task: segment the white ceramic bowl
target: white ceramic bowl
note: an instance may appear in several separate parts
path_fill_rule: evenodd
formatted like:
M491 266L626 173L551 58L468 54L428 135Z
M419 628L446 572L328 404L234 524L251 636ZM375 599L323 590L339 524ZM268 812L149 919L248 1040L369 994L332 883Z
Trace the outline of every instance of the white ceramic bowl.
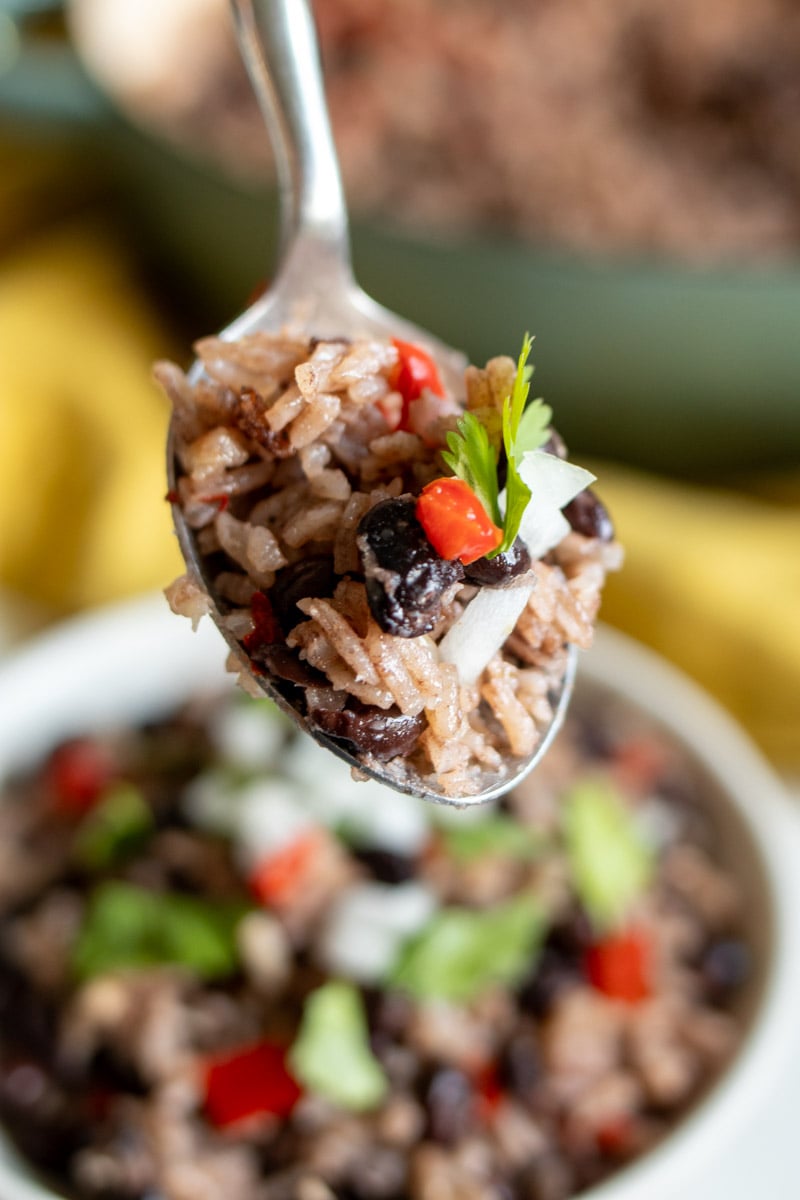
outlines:
M706 779L709 803L715 811L723 852L747 888L751 937L758 938L759 966L748 999L748 1031L735 1060L707 1096L659 1147L584 1196L582 1200L671 1200L693 1196L692 1181L713 1180L713 1170L766 1099L798 1043L796 1011L800 988L800 825L777 780L740 730L700 691L653 654L611 630L602 629L595 648L580 661L579 686L631 702L680 740ZM170 613L163 598L156 595L75 619L28 644L0 664L0 781L10 770L33 762L60 738L125 720L154 717L197 690L221 682L226 649L211 623L204 622L197 634ZM36 1183L0 1136L0 1197L4 1200L54 1200L54 1194Z

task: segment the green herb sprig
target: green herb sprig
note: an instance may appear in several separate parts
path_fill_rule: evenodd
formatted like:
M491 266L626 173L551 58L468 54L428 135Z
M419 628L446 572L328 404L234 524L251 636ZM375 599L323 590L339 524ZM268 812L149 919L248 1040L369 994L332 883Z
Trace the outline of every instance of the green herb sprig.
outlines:
M448 450L442 453L443 459L457 477L465 481L473 491L494 523L502 529L503 535L500 545L486 556L491 559L511 548L518 534L523 514L531 498L531 491L520 476L518 467L524 453L540 448L548 438L552 411L540 398L528 404L532 366L527 365L534 339L526 332L519 357L511 394L504 399L500 423L484 423L472 412L465 413L447 437ZM498 465L501 445L506 452L507 468L505 514L500 511Z

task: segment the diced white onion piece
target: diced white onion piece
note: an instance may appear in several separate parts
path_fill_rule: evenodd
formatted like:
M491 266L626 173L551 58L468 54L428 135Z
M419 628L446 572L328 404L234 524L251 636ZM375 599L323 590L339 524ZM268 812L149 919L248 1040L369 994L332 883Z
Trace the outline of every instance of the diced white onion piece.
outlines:
M223 706L221 712L215 717L211 732L215 748L226 761L243 770L252 771L273 769L278 750L285 738L286 723L280 713L267 711L264 706L269 702L255 704L234 702Z
M237 797L236 809L237 815L235 836L237 857L245 871L251 870L261 861L292 843L316 823L308 812L304 811L301 798L291 786L284 781L259 780L242 788Z
M519 535L525 543L534 562L559 543L568 532L570 527L560 510L595 480L596 476L583 468L541 450L525 452L518 467L520 476L530 489L532 496L522 518Z
M375 883L357 884L341 894L332 911L318 947L318 951L323 965L334 974L365 984L377 982L386 975L396 958L402 943L425 925L437 907L433 891L420 883L410 882L399 885L387 885Z
M637 806L634 816L636 826L646 843L655 851L662 851L675 842L681 834L684 822L673 804L656 794L650 796Z
M474 683L511 633L533 590L531 585L522 583L518 586L499 589L484 588L476 595L439 644L439 660L455 663L462 685ZM528 548L532 561L536 561L560 542L571 528L559 510L596 479L589 471L543 451L526 451L519 465L519 473L533 494L522 518L519 534ZM501 511L505 512L505 491L499 496Z
M229 773L222 769L205 770L188 785L184 794L183 807L190 822L199 828L221 836L232 836L237 826L237 794L238 786Z
M305 805L319 823L331 827L344 826L366 844L410 855L418 852L429 838L430 822L425 801L400 793L371 780L354 784L349 766L331 755L309 739L298 739L282 765L302 792Z
M523 582L517 586L502 588L482 588L467 606L439 644L439 659L456 665L461 685L468 685L476 680L512 632L532 593L535 585L529 582Z

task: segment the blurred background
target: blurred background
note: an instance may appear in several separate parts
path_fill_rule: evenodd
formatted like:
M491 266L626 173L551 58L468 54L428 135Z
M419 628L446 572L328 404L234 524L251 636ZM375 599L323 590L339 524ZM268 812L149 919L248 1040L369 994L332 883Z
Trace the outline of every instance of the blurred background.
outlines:
M536 390L550 402L575 459L592 464L629 554L625 571L610 583L602 617L656 647L706 686L741 719L781 771L800 773L800 6L788 0L463 0L316 0L330 102L352 215L356 272L366 291L481 361L496 353L515 353L525 329L535 332ZM0 613L6 639L80 609L168 583L182 569L164 500L165 402L150 381L151 361L167 354L187 363L193 338L224 325L267 280L273 262L276 216L267 139L235 50L225 0L1 0L0 21Z

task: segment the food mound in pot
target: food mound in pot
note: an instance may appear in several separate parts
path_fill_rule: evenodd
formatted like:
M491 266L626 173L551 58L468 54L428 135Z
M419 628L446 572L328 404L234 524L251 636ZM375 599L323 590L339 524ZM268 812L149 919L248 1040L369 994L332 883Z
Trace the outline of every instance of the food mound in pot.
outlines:
M720 841L702 805L702 783L665 739L599 694L587 708L585 690L560 737L537 774L494 807L452 812L368 783L356 787L346 767L299 734L269 703L237 695L193 706L138 728L72 739L6 786L0 813L0 1118L18 1146L58 1187L83 1200L442 1200L564 1200L614 1172L657 1142L716 1076L742 1036L734 1004L749 970L738 885L715 855Z
M368 766L378 766L398 779L421 778L451 796L476 794L485 771L503 773L508 760L530 756L551 723L571 644L589 646L606 570L618 566L622 555L606 510L589 486L595 477L567 461L565 447L551 426L551 410L539 400L528 402L530 338L516 362L503 356L466 371L463 398L447 390L436 363L421 347L398 340L356 342L254 334L233 343L210 337L196 346L203 371L192 381L171 364L159 364L157 376L174 403L178 482L172 496L194 534L214 603L253 671L268 674L297 713ZM172 607L196 618L207 601L194 580L184 576L169 590Z

